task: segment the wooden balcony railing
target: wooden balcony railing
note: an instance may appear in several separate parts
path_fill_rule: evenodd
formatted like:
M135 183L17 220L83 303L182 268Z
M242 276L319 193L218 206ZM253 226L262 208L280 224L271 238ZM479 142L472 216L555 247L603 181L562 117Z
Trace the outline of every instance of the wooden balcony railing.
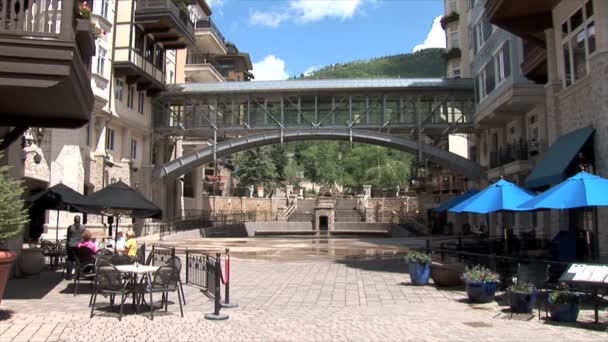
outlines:
M9 35L39 37L47 37L67 40L74 39L74 35L78 8L77 1L73 0L0 0L0 35Z

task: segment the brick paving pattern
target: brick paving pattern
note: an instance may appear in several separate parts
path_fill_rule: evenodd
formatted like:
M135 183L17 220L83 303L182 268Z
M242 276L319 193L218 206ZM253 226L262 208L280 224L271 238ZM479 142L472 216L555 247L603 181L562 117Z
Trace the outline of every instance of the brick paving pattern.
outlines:
M131 305L126 305L126 314L119 323L116 312L107 311L108 300L100 296L98 308L90 319L88 304L90 290L87 284L81 285L82 294L73 297L71 283L59 280L58 274L48 272L39 277L11 280L5 298L0 306L0 341L165 341L169 340L190 341L406 341L414 340L449 341L507 341L522 340L545 341L607 341L608 335L606 324L592 325L593 315L592 310L582 310L578 324L559 325L534 317L519 315L509 318L507 307L496 303L477 305L468 304L463 289L438 289L431 285L420 287L410 285L405 264L399 260L340 261L317 260L309 262L295 261L291 262L233 259L231 296L239 301L239 308L221 310L231 316L227 321L207 321L202 316L213 311L213 301L196 288L185 285L187 304L184 308L185 318L180 318L176 295L172 293L168 313L157 309L152 322L145 307L136 315ZM600 313L600 322L608 322L608 314L603 309Z

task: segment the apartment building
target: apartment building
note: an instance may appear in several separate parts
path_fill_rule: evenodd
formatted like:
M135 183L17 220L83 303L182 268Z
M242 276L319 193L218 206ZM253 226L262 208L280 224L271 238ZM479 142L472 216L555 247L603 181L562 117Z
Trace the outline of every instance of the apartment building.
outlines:
M24 180L32 193L61 182L85 194L94 192L115 181L122 180L162 206L166 206L166 191L162 184L152 184L151 174L159 149L167 150L169 157L175 148L174 144L163 145L163 140L158 141L153 130L152 111L155 99L165 88L167 84L178 81L178 58L180 51L196 46L204 47L208 42L202 42L194 24L212 14L205 0L194 0L187 2L172 0L96 0L85 3L90 9L90 16L85 23L90 40L86 41L80 25L69 28L61 21L61 36L65 27L75 46L81 48L72 62L78 68L64 77L70 88L62 92L46 92L43 104L40 96L30 92L33 102L21 112L40 112L40 121L29 120L28 127L48 127L44 115L53 114L52 109L61 108L65 124L52 126L66 129L32 128L18 132L6 130L5 134L18 136L17 142L12 143L7 151L7 163L18 166L12 172ZM86 225L102 235L109 224L103 218L88 216ZM12 90L7 87L7 96L0 96L3 110L16 110L11 104L22 89ZM56 212L49 212L42 218L36 219L36 223L49 222L48 234L54 236ZM73 214L61 213L59 219L60 237L64 228L71 223ZM64 0L61 6L75 6L74 16L80 16L82 4ZM49 53L32 51L32 55L42 55L41 62L51 63ZM40 74L50 71L40 67ZM85 104L91 108L84 111Z
M541 95L526 116L530 138L536 138L532 118L538 119L538 157L523 185L530 189L544 190L583 169L604 177L608 177L608 148L605 143L608 133L606 127L608 100L608 2L601 0L549 0L530 3L515 3L511 1L488 0L484 9L491 22L519 37L524 42L520 67L524 75L540 89ZM560 230L568 230L576 234L581 245L585 246L587 241L591 242L590 252L577 248L578 255L587 257L590 253L601 258L608 258L608 231L602 228L608 220L608 210L599 207L596 211L553 211L542 215L546 221L544 232L553 234ZM545 113L544 121L541 115L534 117L535 113Z

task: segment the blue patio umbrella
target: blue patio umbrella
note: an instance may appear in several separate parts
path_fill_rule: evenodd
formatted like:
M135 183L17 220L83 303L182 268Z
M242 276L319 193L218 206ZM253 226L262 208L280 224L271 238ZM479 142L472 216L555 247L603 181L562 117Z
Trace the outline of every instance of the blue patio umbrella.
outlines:
M528 201L535 196L522 189L513 183L501 179L497 182L493 184L459 204L448 210L455 213L466 212L484 214L500 211L524 211L530 209L518 208L521 204Z
M520 205L521 209L565 209L585 207L604 206L608 206L608 180L602 178L583 171L567 179L561 183L546 191L532 199Z
M480 191L477 189L471 189L456 197L442 204L438 207L433 209L432 210L436 212L443 212L459 204L468 199L472 196L478 193Z

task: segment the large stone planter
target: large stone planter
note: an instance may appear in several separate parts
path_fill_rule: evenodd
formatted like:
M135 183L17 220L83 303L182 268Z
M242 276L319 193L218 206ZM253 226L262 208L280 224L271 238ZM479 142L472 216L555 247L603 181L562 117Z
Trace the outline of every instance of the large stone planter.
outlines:
M31 275L35 275L39 274L42 270L44 266L44 257L41 248L33 247L31 248L23 248L19 257L19 267L22 274L26 276Z
M1 303L6 285L12 269L13 263L16 258L16 254L13 252L4 250L0 250L0 303Z
M431 267L431 276L434 282L438 286L457 286L463 284L461 277L465 269L465 265L461 263L455 262L449 263L451 262L446 263L438 261L433 261Z

